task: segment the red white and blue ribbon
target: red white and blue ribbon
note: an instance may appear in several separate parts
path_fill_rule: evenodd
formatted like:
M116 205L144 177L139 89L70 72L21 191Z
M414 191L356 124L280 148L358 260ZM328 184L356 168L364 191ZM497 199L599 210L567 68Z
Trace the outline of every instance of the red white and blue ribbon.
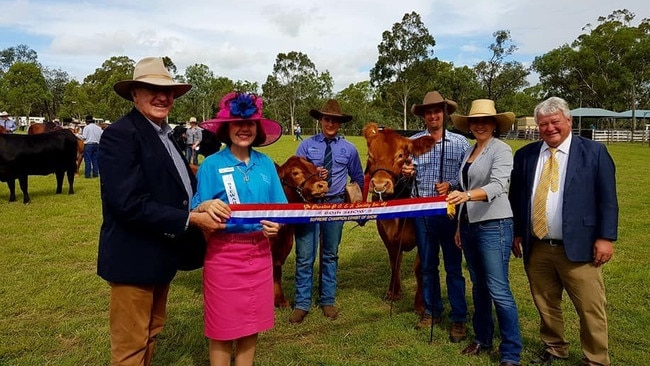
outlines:
M388 201L374 202L342 203L321 203L261 204L230 204L231 216L227 223L238 224L249 224L258 223L262 219L285 224L295 224L340 221L353 221L416 217L423 216L444 215L448 214L448 205L445 200L447 196L437 196L435 197L400 199Z

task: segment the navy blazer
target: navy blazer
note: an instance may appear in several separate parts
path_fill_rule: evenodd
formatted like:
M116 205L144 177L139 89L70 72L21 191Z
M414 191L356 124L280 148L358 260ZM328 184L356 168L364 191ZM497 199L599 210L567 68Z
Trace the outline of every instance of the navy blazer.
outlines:
M568 259L574 262L593 262L593 247L597 238L617 240L618 216L618 209L614 163L605 146L601 143L573 135L571 142L564 186L562 209L562 238L564 242L564 249ZM538 141L522 147L515 153L509 195L514 217L514 236L522 238L524 263L529 259L531 248L531 220L532 192L538 158L543 141Z
M151 124L137 109L133 108L129 113L109 126L103 133L99 148L99 159L103 221L100 232L97 275L110 282L140 285L165 284L172 280L181 264L181 254L186 253L188 248L195 245L205 245L200 231L193 228L185 230L191 200L171 157ZM191 181L193 193L196 189L196 179L185 162Z

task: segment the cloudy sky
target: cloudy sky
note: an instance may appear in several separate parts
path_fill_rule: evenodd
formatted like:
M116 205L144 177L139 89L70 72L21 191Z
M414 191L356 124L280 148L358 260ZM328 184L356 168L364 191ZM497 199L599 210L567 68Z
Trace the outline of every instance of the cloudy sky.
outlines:
M618 9L627 9L636 14L635 25L645 17L650 17L650 2L646 0L620 0L615 2L603 0L344 0L319 1L307 0L191 0L181 1L159 0L84 0L0 0L0 50L23 43L37 51L41 64L66 71L80 81L112 56L127 56L136 61L144 56L170 56L182 74L187 66L198 63L205 64L218 76L263 83L271 72L278 54L299 51L305 53L321 72L328 70L334 78L336 92L353 83L369 79L369 71L377 60L377 48L383 32L400 22L405 13L417 12L435 39L434 56L457 65L473 65L490 57L488 46L494 41L492 33L501 29L510 30L513 41L519 48L513 58L527 65L536 57L577 38L586 24L597 24L598 16L606 16Z

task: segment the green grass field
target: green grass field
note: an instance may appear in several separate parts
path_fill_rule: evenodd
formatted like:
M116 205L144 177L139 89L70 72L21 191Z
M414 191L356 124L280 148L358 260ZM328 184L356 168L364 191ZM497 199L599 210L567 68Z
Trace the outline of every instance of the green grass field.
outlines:
M54 195L55 177L30 177L31 205L22 205L22 194L18 194L19 202L9 203L6 185L0 185L0 365L107 365L109 357L108 304L108 285L95 274L98 233L101 222L101 206L98 180L81 178L75 181L76 195ZM317 308L298 327L287 322L291 310L276 310L276 328L260 336L256 365L498 365L498 356L489 354L470 358L459 354L466 344L453 344L448 339L448 321L435 328L433 342L429 343L429 332L413 329L418 317L413 313L414 278L412 274L413 252L406 254L402 271L405 298L392 304L381 301L389 280L388 258L371 221L364 227L346 224L340 250L338 305L342 311L337 321L326 320ZM649 258L650 188L650 150L647 145L616 144L607 146L616 162L620 213L620 229L614 259L603 268L607 290L611 353L613 365L650 365L650 336L650 290L646 283L650 278ZM180 272L172 284L168 310L168 323L160 337L154 359L154 365L208 365L207 342L202 332L201 271ZM527 364L538 351L538 316L529 293L526 277L520 260L512 260L511 281L519 309L524 346L523 363ZM581 357L578 333L578 321L570 302L565 299L567 336L571 344L570 360L556 365L577 365ZM297 143L285 136L277 144L261 149L279 163L295 152ZM293 299L294 258L292 254L284 269L285 292ZM365 141L360 137L347 137L359 148L363 161L366 155ZM468 301L471 305L469 275L465 270L468 287ZM509 141L514 149L522 145L521 141Z

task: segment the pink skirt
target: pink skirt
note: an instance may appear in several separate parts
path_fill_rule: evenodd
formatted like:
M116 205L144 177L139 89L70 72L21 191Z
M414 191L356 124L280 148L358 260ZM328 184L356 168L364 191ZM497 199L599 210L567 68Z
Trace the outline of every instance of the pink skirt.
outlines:
M260 231L251 233L224 233L213 235L208 242L203 274L205 336L211 339L225 341L236 339L270 329L274 326L273 270L269 240Z

